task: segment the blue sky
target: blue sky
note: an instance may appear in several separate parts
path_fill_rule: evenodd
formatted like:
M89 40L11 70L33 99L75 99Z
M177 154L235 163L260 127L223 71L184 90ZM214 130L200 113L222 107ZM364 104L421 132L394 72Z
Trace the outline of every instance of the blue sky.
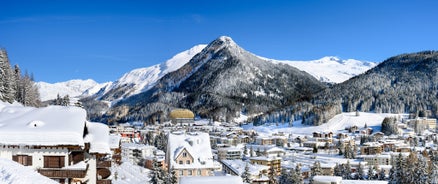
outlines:
M398 54L438 49L438 15L436 9L438 1L363 0L327 1L329 0L281 1L243 0L201 1L186 0L164 1L120 1L106 0L102 1L60 0L56 1L16 0L1 2L0 21L0 47L6 48L12 64L18 64L22 70L33 74L36 81L59 82L75 79L93 79L98 82L115 81L125 73L137 68L150 66L167 60L177 53L188 49L197 44L206 44L222 35L227 35L248 51L267 58L294 60L312 60L327 56L337 56L343 59L351 58L378 62Z

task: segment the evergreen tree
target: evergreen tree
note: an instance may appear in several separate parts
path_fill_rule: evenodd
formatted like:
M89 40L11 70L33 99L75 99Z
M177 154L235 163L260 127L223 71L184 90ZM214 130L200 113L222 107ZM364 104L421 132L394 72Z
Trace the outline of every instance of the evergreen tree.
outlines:
M338 176L342 177L343 173L343 166L340 164L336 163L335 167L334 168L334 176Z
M294 176L293 174L292 177L292 183L297 184L302 184L304 183L304 179L301 172L301 165L299 164L297 164L295 168ZM292 168L291 170L293 170Z
M429 174L428 170L429 164L425 157L424 157L421 155L419 155L418 159L418 163L415 165L417 165L415 169L414 170L414 183L417 184L429 183L429 181L428 174Z
M22 97L21 96L20 88L21 88L20 82L21 80L21 71L18 65L14 65L14 81L15 79L14 84L15 92L14 99L19 102Z
M269 178L269 184L277 184L276 176L276 172L273 166L270 167Z
M374 171L373 167L370 166L372 165L368 165L368 168L367 177L363 179L372 180L374 179Z
M364 169L362 163L360 162L358 166L356 177L357 180L363 180L365 178Z
M343 173L344 177L342 178L348 179L352 179L351 165L349 160L347 160L347 164L346 162L344 169L344 175Z
M407 158L406 162L402 162L408 167L404 167L404 172L402 175L404 176L402 182L405 183L415 183L415 180L417 180L420 178L415 178L415 173L417 169L418 165L418 157L416 151L411 151L408 157Z
M400 183L399 180L399 178L397 178L397 163L395 159L393 158L391 158L391 164L392 166L389 173L389 184L395 184ZM382 168L381 170L383 170Z
M178 180L176 172L176 170L172 167L169 174L169 178L168 176L169 180L168 180L169 182L167 183L172 184L178 184Z
M153 162L153 168L151 172L150 173L150 182L154 184L164 184L166 180L166 176L162 174L164 173L162 168L160 167L159 166L157 161L155 159Z
M280 175L278 183L281 184L288 184L292 183L290 179L291 177L290 178L290 173L288 172L284 169L281 171L281 175Z
M65 95L62 100L62 104L60 105L64 106L68 106L70 104L70 100L69 95Z
M313 183L313 177L319 175L323 174L322 173L322 169L319 161L315 161L313 164L312 168L311 169L310 183Z
M383 168L381 168L379 173L378 176L378 180L386 180L386 176L385 172Z
M313 147L313 153L318 153L318 149L316 143Z
M11 103L14 101L15 93L14 76L7 55L6 51L4 49L0 49L0 100L3 101Z
M62 103L62 99L60 95L59 94L58 92L57 97L54 102L54 105L61 105Z
M252 183L251 179L250 178L250 174L251 176L249 169L249 165L247 162L244 169L244 171L241 176L243 180L244 183Z

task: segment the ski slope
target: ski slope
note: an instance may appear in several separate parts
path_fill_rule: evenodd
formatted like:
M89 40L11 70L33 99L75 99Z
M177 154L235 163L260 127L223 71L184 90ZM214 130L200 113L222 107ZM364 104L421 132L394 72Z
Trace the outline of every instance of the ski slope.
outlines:
M380 113L382 114L372 113L360 112L358 117L355 112L349 112L347 113L342 113L337 115L326 123L318 126L310 126L302 125L300 121L295 121L292 127L288 126L288 124L278 124L280 125L273 124L261 126L244 125L243 128L256 130L259 134L263 134L270 135L273 133L282 132L287 133L307 135L310 135L314 132L336 132L342 130L346 127L350 127L355 125L361 128L366 125L374 129L374 131L380 131L381 124L384 118L390 116L401 116L397 114Z

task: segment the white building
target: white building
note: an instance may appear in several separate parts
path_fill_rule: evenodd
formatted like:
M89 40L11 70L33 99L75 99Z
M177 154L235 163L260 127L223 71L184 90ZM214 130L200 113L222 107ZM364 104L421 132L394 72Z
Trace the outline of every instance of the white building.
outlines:
M227 147L223 148L218 148L218 159L221 160L227 160L242 159L242 149L237 147Z
M153 157L155 152L157 149L156 147L148 145L131 143L122 143L122 155L123 161L127 161L135 165L139 164L142 161L149 157Z
M178 177L185 176L212 176L213 172L216 167L213 161L213 157L210 144L210 136L206 133L189 133L180 132L176 133L168 133L168 139L166 157L166 161L169 169L175 169Z
M104 160L105 156L110 153L109 144L109 130L106 125L98 123L91 123L86 121L86 114L85 110L78 107L72 107L52 106L41 108L24 107L20 105L13 105L5 104L0 102L0 158L13 160L21 164L32 168L41 174L59 182L91 183L95 183L99 180L103 181L111 175L109 168L112 162Z

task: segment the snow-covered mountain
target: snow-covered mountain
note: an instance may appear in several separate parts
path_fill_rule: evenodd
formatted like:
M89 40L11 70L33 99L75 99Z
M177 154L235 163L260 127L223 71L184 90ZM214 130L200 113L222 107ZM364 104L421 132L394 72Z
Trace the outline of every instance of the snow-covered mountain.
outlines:
M170 59L163 63L154 65L149 67L139 68L126 73L120 78L114 82L109 82L100 84L90 79L86 80L73 80L52 84L44 82L36 82L39 89L41 100L44 101L56 98L58 94L62 96L68 95L72 97L80 96L81 97L96 95L97 99L115 102L119 100L145 91L154 86L159 79L169 73L177 70L187 63L207 45L202 44L194 46L190 49L177 54ZM342 60L337 57L331 56L321 58L316 60L304 61L276 60L258 56L261 59L277 63L282 63L290 65L310 74L321 82L336 83L341 83L374 67L377 63L352 59Z
M235 43L230 37L222 36L213 41L187 63L176 71L169 73L158 80L154 86L148 90L115 103L104 116L109 121L117 121L121 119L128 119L136 121L148 121L152 118L161 117L166 118L169 111L175 108L186 108L190 109L202 117L212 117L219 120L226 120L237 116L244 111L250 114L257 114L291 105L298 100L307 99L313 94L326 88L326 85L319 81L309 74L294 67L286 64L269 62L245 50Z
M189 62L191 58L200 52L206 45L201 44L195 46L190 49L177 54L170 59L163 63L155 65L148 67L135 69L125 74L119 79L106 88L101 90L98 95L98 99L111 101L118 100L143 92L149 89L155 85L156 81L163 77L163 76L180 68L188 62Z
M365 61L361 61L353 59L341 60L340 58L333 56L328 56L320 59L307 61L297 61L279 60L269 59L261 57L262 58L274 62L287 64L293 66L310 74L322 82L333 83L341 83L357 75L361 74L377 65L377 63L373 62Z
M103 87L105 85L107 85L107 83L100 84L95 81L91 79L83 80L75 79L77 80L70 80L65 82L53 83L54 84L43 82L36 82L36 86L38 87L40 95L41 101L45 101L53 99L57 99L56 98L58 94L62 97L66 95L68 95L71 97L76 97L82 95L85 91L90 90L93 88L97 88L99 89Z

